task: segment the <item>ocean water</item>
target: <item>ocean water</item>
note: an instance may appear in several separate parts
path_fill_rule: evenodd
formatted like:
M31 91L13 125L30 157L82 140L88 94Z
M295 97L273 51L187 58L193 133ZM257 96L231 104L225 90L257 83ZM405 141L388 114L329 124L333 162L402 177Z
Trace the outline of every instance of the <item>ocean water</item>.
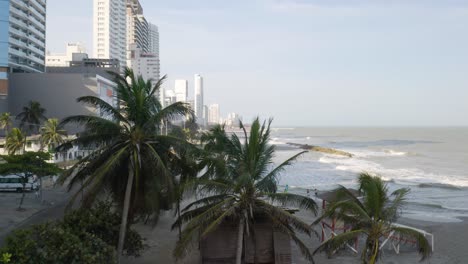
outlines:
M276 161L280 162L300 151L285 144L289 142L335 148L352 153L354 157L350 158L315 152L306 153L280 175L280 186L289 185L290 190L299 193L306 193L307 189L327 190L336 188L338 184L350 187L356 187L356 176L361 172L367 172L380 175L388 184L390 191L407 186L411 191L408 197L408 202L403 211L403 216L409 218L441 222L457 222L463 217L468 217L468 128L275 128L272 132L272 144L277 145Z

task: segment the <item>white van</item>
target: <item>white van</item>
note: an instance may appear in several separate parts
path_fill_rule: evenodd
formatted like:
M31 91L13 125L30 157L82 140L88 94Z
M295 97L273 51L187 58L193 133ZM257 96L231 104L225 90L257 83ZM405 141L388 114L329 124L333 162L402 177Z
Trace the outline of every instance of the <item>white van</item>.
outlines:
M24 177L23 177L16 175L0 175L0 190L13 190L18 192L22 192L23 190L23 183ZM24 190L25 191L30 191L37 190L39 186L38 185L37 180L34 180L33 177L29 177L25 185Z

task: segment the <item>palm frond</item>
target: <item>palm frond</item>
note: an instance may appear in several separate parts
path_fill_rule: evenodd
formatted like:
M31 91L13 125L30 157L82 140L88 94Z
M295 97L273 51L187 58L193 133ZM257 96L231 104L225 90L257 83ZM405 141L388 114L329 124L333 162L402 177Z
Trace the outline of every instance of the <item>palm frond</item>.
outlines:
M409 237L416 240L419 254L421 255L421 261L425 260L426 259L431 256L432 252L432 248L430 244L424 235L418 231L410 228L401 227L397 227L393 226L391 229L397 232L401 235Z

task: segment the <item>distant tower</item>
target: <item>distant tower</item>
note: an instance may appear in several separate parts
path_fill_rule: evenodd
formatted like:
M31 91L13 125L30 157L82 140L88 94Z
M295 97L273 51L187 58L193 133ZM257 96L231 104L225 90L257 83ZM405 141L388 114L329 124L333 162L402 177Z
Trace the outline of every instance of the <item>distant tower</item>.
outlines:
M215 124L219 124L220 120L220 115L219 104L212 104L209 106L208 115L208 124L211 125Z
M118 59L122 68L126 66L127 52L127 41L126 0L93 0L93 43L94 57L101 59Z
M148 39L149 53L153 54L155 57L157 61L157 65L158 79L159 81L160 75L160 62L159 43L159 33L158 28L155 24L149 23L148 29L149 35Z
M204 123L203 116L204 111L203 92L203 78L200 74L195 74L194 79L195 92L194 96L195 102L195 115L197 119L199 124L203 124Z
M175 89L174 89L176 97L176 101L179 102L187 102L188 94L188 81L186 80L175 80Z

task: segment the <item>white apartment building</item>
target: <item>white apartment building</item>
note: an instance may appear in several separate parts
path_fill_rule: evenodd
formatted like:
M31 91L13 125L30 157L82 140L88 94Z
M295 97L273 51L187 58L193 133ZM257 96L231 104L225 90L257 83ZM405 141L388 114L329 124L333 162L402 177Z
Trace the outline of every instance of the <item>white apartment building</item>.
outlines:
M194 92L194 108L195 116L197 119L197 123L202 124L204 123L203 116L204 107L203 96L204 98L203 91L203 77L199 74L195 74L194 77L194 87L195 85Z
M11 72L45 72L45 55L46 27L46 0L9 0L9 9L1 10L2 18L5 12L9 21L8 58L9 62L8 65Z
M153 85L157 83L160 79L159 72L159 61L155 55L150 53L143 53L141 49L137 47L137 44L131 44L129 48L129 58L127 66L133 69L135 75L142 75L143 79L152 81ZM159 98L161 103L164 102L162 97L161 90L156 96Z
M188 98L188 81L186 80L175 80L175 86L174 90L177 102L187 102Z
M122 68L126 67L127 53L127 23L126 6L127 0L93 0L93 50L95 58L104 59L118 59Z
M149 34L148 42L149 44L149 52L157 55L159 60L159 34L158 27L155 25L151 23L149 23L149 28L148 26Z
M210 106L209 104L208 115L208 123L209 125L218 124L220 123L220 113L219 104L211 104Z
M46 55L46 64L45 62L46 67L66 67L70 66L70 61L80 61L83 59L88 57L84 45L78 42L79 43L68 43L66 47L66 53L54 53L48 52Z

